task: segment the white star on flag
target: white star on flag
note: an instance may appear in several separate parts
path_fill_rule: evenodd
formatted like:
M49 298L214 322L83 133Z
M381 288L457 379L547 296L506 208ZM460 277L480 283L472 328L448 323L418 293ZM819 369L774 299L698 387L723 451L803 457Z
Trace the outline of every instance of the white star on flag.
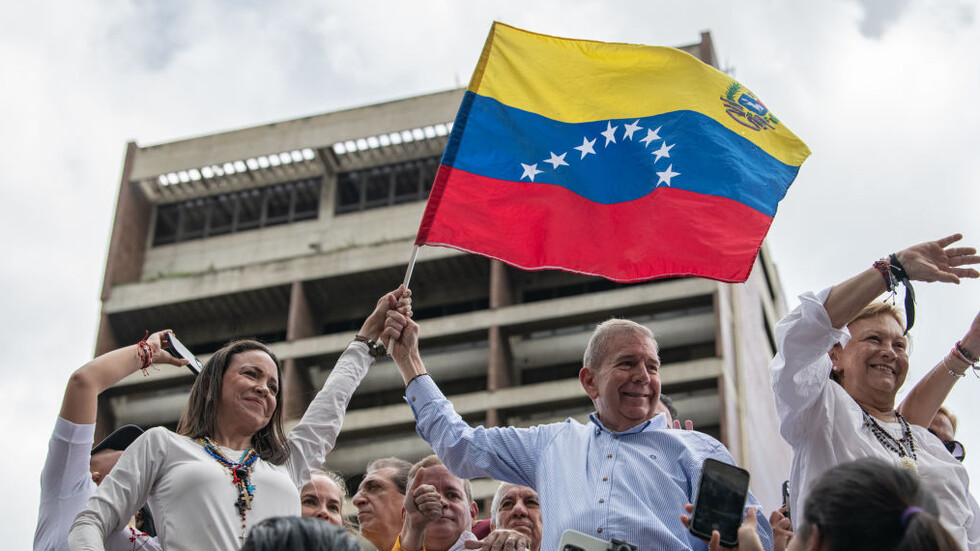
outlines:
M635 132L641 128L638 123L639 121L637 120L633 123L624 125L625 132L624 139L630 139L632 142L634 132Z
M562 153L560 156L555 154L554 152L550 152L551 158L543 161L552 164L554 170L559 166L568 166L568 163L564 160L567 153Z
M657 172L659 179L657 185L658 187L662 182L669 187L671 184L671 179L676 176L680 176L680 173L672 171L672 163L666 171Z
M522 166L524 171L521 179L528 177L533 183L535 175L544 172L537 169L537 163L529 165L528 164L520 163Z
M600 134L606 138L605 146L608 147L609 143L616 143L615 132L618 127L612 127L611 122L607 122L607 129Z
M651 154L656 155L655 163L663 157L670 157L669 152L672 147L677 144L672 144L669 146L667 146L666 141L663 141L660 148Z
M590 141L585 136L583 139L583 145L573 148L581 152L581 156L580 160L585 158L587 154L596 154L594 150L594 146L596 139Z
M659 127L655 130L650 130L648 129L646 137L640 140L641 142L648 146L653 140L661 139L658 133L662 127Z

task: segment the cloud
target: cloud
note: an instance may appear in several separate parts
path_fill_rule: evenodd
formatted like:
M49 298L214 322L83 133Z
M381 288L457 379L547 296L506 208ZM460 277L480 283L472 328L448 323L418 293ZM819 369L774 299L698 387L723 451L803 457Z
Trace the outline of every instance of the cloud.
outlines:
M881 39L889 26L897 22L909 4L909 0L854 0L863 8L863 17L859 23L859 27L861 34L868 38Z

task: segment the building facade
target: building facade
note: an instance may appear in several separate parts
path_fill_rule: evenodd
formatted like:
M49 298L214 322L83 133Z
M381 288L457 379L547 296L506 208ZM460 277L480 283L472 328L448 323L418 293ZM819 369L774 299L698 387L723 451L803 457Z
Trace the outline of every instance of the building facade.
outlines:
M128 144L105 271L97 354L138 341L145 332L170 327L201 360L232 338L254 337L267 342L284 362L283 387L287 426L296 422L379 297L402 282L416 232L463 90L449 91L146 147ZM789 451L780 438L766 367L774 351L772 326L786 311L777 272L764 246L747 283L734 286L701 279L669 279L629 285L558 271L526 272L480 257L445 248L423 248L412 279L414 311L422 327L422 353L428 368L463 416L473 424L524 426L574 417L584 420L593 409L576 376L591 328L611 316L628 317L650 326L661 342L663 392L672 396L682 418L722 440L753 476L753 489L767 507L778 507L781 480L788 476ZM415 433L411 412L403 400L403 382L389 359L375 364L353 397L339 440L325 466L347 475L355 487L370 459L393 455L414 461L432 452ZM136 373L105 393L100 400L98 429L101 435L124 423L175 427L194 378L187 370L161 369L146 377ZM716 66L710 35L703 33L701 42L684 48ZM494 487L489 481L473 486L478 497L491 495Z

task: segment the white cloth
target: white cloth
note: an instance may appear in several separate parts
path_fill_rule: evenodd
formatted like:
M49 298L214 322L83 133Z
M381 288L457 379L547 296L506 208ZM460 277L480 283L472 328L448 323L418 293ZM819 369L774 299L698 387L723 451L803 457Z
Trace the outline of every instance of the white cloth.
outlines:
M460 535L456 542L450 547L448 551L466 551L465 542L468 541L473 541L477 540L476 536L471 532L465 529Z
M157 426L147 431L130 446L74 523L69 538L72 550L101 550L104 534L116 529L143 501L149 501L159 539L165 548L172 551L199 550L238 550L241 545L242 521L235 506L238 496L237 487L232 484L230 472L207 453L199 442ZM271 516L299 516L301 512L299 490L309 480L311 469L319 468L336 441L350 397L365 374L372 360L365 345L356 341L344 352L324 386L314 399L302 419L287 436L290 449L289 459L280 467L259 459L254 464L251 479L255 488L252 509L246 513L247 528ZM223 449L222 453L236 461L243 451Z
M778 323L776 329L778 352L770 366L770 370L782 437L794 448L790 480L794 526L802 516L802 505L814 482L826 471L839 464L865 457L875 457L900 465L899 456L882 445L865 425L861 408L842 387L829 379L832 365L828 352L847 332L833 328L823 305L830 291L829 287L819 294L807 293L800 296L801 304ZM969 480L965 467L948 452L941 441L922 427L911 425L915 446L918 472L923 484L937 498L942 525L952 533L964 549L980 551L980 540L967 536L975 518L968 499ZM903 428L897 423L878 423L897 439L901 437Z
M49 451L41 473L41 487L39 511L33 549L39 551L68 551L68 532L74 519L97 488L90 473L90 456L94 441L95 424L76 424L60 417L56 421L49 443ZM127 527L110 535L106 543L106 550L129 550L133 549L156 550L161 549L156 539Z

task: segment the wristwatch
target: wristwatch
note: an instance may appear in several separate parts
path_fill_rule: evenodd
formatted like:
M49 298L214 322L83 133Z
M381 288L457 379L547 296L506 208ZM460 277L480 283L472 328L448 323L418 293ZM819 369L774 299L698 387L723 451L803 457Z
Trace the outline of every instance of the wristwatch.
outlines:
M370 355L376 359L385 356L387 352L385 347L381 341L376 341L367 337L357 334L353 340L363 342L368 346Z

